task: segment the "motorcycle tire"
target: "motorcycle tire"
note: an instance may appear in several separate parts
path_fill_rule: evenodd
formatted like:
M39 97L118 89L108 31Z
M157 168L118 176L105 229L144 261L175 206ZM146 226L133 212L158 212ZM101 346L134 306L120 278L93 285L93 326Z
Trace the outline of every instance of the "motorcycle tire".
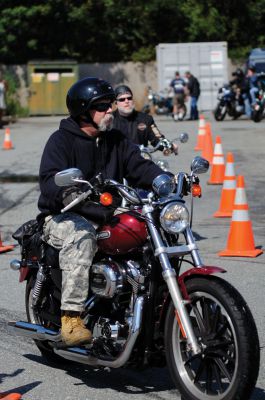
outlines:
M261 121L263 117L263 113L259 110L253 110L251 114L251 119L255 122L257 123Z
M227 282L219 278L213 277L196 277L187 281L186 286L191 302L187 307L196 337L202 349L201 353L194 355L190 352L185 339L182 335L176 319L174 306L172 302L169 307L165 324L165 348L167 363L172 379L185 400L248 400L258 378L260 352L258 335L255 323L247 304L237 290Z
M222 106L221 104L218 104L214 111L214 117L216 121L223 121L226 115L227 111L227 110L226 106Z
M41 319L37 312L34 309L32 303L32 294L36 278L33 274L27 282L25 294L25 299L26 311L28 322L37 324L41 325L50 329L58 329L58 327L54 327L54 324L47 320ZM69 363L69 361L61 357L54 353L52 348L47 341L33 340L44 358L51 364L55 364L59 365L64 364L64 365ZM48 299L43 299L42 305L44 305L44 302L48 302Z

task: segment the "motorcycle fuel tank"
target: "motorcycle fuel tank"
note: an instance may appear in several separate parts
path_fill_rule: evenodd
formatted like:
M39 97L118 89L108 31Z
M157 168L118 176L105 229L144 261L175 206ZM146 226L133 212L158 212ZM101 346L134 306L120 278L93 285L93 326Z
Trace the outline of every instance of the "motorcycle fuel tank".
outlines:
M124 254L137 248L141 246L146 242L147 238L147 230L145 222L138 213L131 211L133 212L128 212L119 214L114 217L109 224L103 226L98 232L97 236L98 242L98 246L100 250L107 254L113 255L118 254Z

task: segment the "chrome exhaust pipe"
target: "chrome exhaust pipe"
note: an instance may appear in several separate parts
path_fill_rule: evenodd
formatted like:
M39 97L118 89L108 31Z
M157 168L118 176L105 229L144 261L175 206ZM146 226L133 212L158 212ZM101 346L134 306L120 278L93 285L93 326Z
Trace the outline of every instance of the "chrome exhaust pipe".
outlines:
M57 332L43 327L43 326L26 322L20 321L16 322L9 322L8 325L8 330L12 333L22 336L42 341L46 340L54 342L57 342L61 340L61 335Z
M139 297L136 301L134 308L134 317L132 318L129 335L122 352L116 359L110 360L96 358L90 355L90 350L88 349L75 347L63 349L58 349L54 348L54 352L64 358L69 360L78 362L93 366L101 366L113 368L118 368L124 365L128 360L130 356L135 343L140 331L142 320L144 300L144 297Z
M90 355L90 350L85 348L73 347L62 349L54 347L53 352L66 359L93 366L103 366L113 368L118 368L124 365L128 360L141 329L144 301L144 297L139 297L135 303L133 317L131 317L129 334L123 350L117 358L108 360L94 357ZM19 321L17 322L8 322L8 330L13 333L33 339L42 341L46 340L52 342L61 342L61 336L58 332L45 328L40 325L33 324L27 322Z

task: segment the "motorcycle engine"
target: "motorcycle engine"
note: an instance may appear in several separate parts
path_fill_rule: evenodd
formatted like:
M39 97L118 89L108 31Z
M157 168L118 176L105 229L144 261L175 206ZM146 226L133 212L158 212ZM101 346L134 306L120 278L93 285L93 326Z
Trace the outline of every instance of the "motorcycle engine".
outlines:
M141 286L143 285L145 278L140 269L140 265L136 262L132 261L128 261L123 264L119 264L113 261L104 260L104 261L95 263L91 266L90 277L90 288L93 294L105 298L112 298L117 295L122 293L130 288L136 294Z
M93 294L106 298L113 298L117 294L121 292L123 288L126 281L126 275L124 271L119 267L119 265L113 262L103 261L105 262L99 262L92 265L90 273L90 288Z

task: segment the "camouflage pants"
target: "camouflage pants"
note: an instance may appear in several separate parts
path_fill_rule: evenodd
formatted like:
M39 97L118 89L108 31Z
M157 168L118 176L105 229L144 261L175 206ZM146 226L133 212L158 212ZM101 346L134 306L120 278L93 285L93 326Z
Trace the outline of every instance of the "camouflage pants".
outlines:
M59 250L59 262L62 273L62 288L61 309L64 310L81 312L88 295L89 279L89 269L97 249L96 236L96 231L92 223L88 221L83 217L75 213L67 212L69 213L46 217L43 229L43 239L50 245Z

